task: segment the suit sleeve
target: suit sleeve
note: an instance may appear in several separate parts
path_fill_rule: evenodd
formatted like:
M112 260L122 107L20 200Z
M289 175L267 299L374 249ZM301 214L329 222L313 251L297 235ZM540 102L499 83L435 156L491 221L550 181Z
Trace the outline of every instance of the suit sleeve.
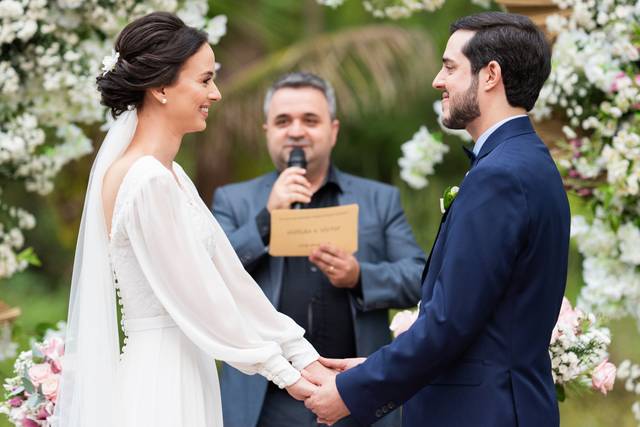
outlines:
M513 266L526 243L526 233L529 221L526 199L517 177L503 168L478 168L472 171L462 185L457 198L452 206L443 243L444 262L436 277L432 297L429 301L424 301L419 317L410 329L391 343L373 354L359 366L337 376L337 383L340 394L354 417L360 422L367 425L377 420L381 413L380 409L399 406L445 371L452 361L456 360L481 332L509 285Z
M400 195L397 189L393 188L389 196L384 217L384 238L383 242L386 260L382 262L360 262L362 297L355 297L356 306L364 311L379 309L396 308L405 308L415 306L420 298L420 275L425 263L424 253L416 243L411 229L407 221L400 203Z
M254 268L259 260L268 255L268 248L264 243L255 218L250 218L250 220L243 224L239 224L231 203L224 187L215 190L211 209L213 214L223 229L240 260L247 271L251 272Z

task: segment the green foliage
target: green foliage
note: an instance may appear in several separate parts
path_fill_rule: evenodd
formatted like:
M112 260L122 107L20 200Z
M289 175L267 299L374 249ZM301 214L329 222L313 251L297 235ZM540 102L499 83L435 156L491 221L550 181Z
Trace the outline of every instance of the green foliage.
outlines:
M17 259L20 261L26 261L30 265L38 267L42 265L41 261L35 252L32 247L30 247L23 250L18 254Z
M557 400L560 402L564 402L566 398L566 395L564 386L560 384L556 384L556 390Z

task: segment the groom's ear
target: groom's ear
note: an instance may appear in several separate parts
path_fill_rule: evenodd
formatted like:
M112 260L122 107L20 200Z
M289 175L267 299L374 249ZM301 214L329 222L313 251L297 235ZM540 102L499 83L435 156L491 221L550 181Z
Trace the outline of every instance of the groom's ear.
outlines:
M488 92L494 89L498 85L502 84L502 73L500 64L496 61L492 60L485 66L481 74L480 79L480 85L483 90Z

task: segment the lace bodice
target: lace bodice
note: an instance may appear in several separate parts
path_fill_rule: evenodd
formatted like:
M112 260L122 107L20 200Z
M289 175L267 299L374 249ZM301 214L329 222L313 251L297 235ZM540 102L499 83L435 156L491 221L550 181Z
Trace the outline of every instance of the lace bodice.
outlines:
M194 185L177 163L171 172L152 156L144 156L133 163L123 179L115 201L109 245L110 262L121 303L124 333L128 336L126 326L133 321L139 324L148 320L169 319L198 347L209 356L223 360L247 374L259 373L282 387L292 384L300 378L300 370L318 358L318 354L303 337L305 331L289 318L276 311L257 284L245 270L222 229L199 196Z
M114 280L123 319L134 319L167 315L168 313L154 294L152 289L142 270L141 266L136 257L122 219L127 209L131 209L131 201L137 187L145 178L145 169L137 168L126 175L122 182L115 202L112 221L110 245L109 249ZM184 208L189 216L189 225L194 228L194 234L200 238L210 257L213 257L214 241L214 231L210 224L207 212L203 212L200 199L194 200L194 195L184 188L187 183L179 183L180 192L184 199ZM175 176L186 176L178 164L174 163Z

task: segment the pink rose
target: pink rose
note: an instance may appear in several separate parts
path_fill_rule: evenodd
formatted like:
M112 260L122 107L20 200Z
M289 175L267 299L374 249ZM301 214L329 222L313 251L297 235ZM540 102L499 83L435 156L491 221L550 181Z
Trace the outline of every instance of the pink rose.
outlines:
M592 387L597 390L606 395L608 391L612 391L616 376L616 367L606 359L598 365L594 370L592 374Z
M53 373L58 374L62 371L62 364L60 360L51 360L50 363L52 370Z
M61 338L55 337L48 339L42 349L45 356L53 360L57 360L64 355L64 343Z
M35 421L28 418L24 418L22 421L22 426L25 427L39 427L38 423Z
M46 420L50 415L48 412L45 407L43 407L39 409L39 410L36 417L39 420Z
M390 330L393 331L395 338L410 328L417 318L418 316L418 310L414 311L404 310L405 311L398 312L393 318L390 326Z
M19 407L22 405L23 401L20 397L12 397L8 402L9 405L14 408Z
M615 79L612 83L610 89L611 92L616 92L623 88L630 86L632 83L632 79L623 72L621 72L616 75Z
M581 311L577 309L573 309L569 300L565 297L563 297L563 300L557 323L570 326L575 332L578 326L578 318L582 315Z
M560 326L569 326L575 331L578 326L578 317L582 313L578 310L574 310L571 305L570 301L564 296L563 299L558 319L554 328L552 332L551 340L552 344L561 334L560 330Z
M41 384L53 374L51 367L48 363L43 363L41 364L37 364L31 367L28 371L29 376L32 382L36 387Z
M54 403L56 401L59 382L58 375L53 375L45 380L42 384L42 392L45 397Z
M570 301L565 297L563 297L561 308L559 313L559 317L568 312L572 310L572 307Z

